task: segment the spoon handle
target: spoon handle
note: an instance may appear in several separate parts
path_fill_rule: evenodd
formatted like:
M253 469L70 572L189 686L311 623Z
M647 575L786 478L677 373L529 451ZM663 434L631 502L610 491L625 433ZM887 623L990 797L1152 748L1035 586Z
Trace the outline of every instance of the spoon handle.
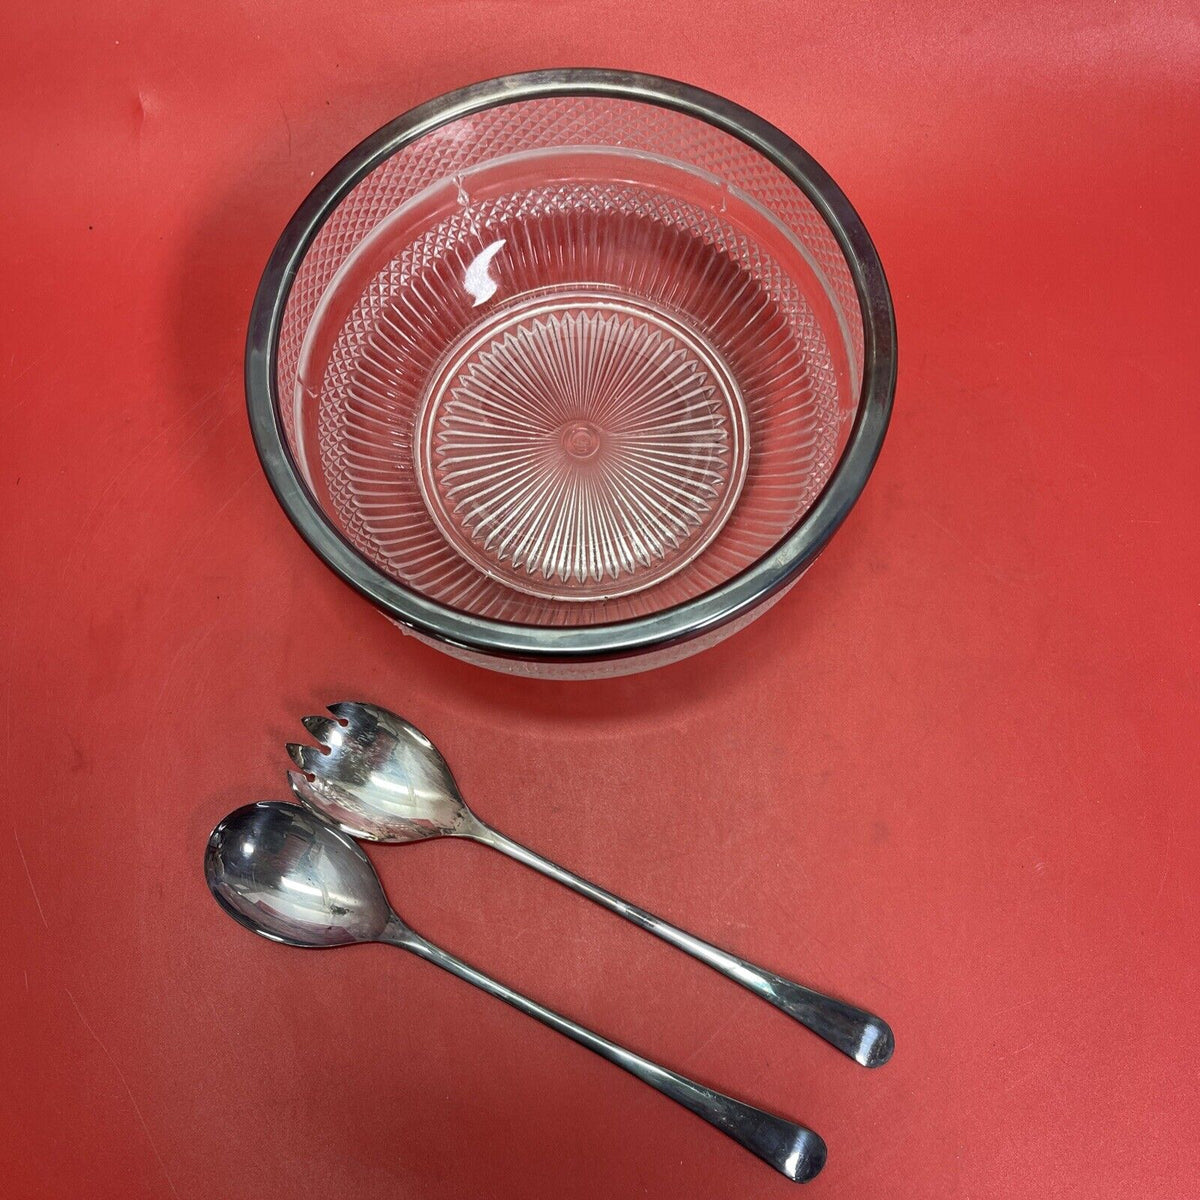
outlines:
M618 1066L701 1117L794 1182L807 1182L825 1165L826 1144L814 1131L729 1097L652 1062L524 996L479 971L414 932L394 917L380 940L408 951L442 968L552 1028Z
M462 835L484 843L551 878L635 924L704 963L774 1005L863 1066L876 1067L886 1063L894 1050L894 1037L888 1024L877 1016L770 972L680 929L575 874L480 822L465 829Z

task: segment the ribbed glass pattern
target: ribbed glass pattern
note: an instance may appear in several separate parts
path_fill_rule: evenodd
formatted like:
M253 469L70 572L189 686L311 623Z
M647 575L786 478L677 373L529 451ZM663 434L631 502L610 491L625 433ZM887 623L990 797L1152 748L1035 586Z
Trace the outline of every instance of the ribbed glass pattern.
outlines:
M281 331L278 373L289 443L320 503L357 550L393 578L443 603L480 615L528 624L577 625L641 616L701 594L760 559L800 520L831 474L854 416L861 366L861 324L848 273L830 233L801 192L751 149L700 121L634 102L576 98L515 103L445 126L393 157L362 181L327 222L296 277Z

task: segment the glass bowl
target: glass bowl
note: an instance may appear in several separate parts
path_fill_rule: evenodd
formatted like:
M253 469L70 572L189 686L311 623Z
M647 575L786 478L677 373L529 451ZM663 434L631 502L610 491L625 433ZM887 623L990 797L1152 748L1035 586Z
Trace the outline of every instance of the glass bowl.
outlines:
M252 429L267 476L291 520L326 563L407 630L449 652L494 669L555 677L619 674L658 665L711 645L760 614L808 567L860 494L884 438L895 382L895 327L880 261L861 223L838 187L806 153L764 120L720 97L658 77L594 70L560 70L506 77L447 94L404 115L359 145L320 182L287 227L268 264L252 312L245 373Z

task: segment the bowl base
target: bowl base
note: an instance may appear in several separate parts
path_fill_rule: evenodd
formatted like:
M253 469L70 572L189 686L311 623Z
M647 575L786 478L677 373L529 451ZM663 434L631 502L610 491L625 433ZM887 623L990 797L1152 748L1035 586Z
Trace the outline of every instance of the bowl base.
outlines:
M747 408L736 380L721 356L702 336L654 302L598 286L560 286L537 290L496 307L461 336L428 381L417 419L413 464L427 509L446 541L481 572L518 591L559 601L608 599L646 589L689 565L720 532L740 496L748 460Z

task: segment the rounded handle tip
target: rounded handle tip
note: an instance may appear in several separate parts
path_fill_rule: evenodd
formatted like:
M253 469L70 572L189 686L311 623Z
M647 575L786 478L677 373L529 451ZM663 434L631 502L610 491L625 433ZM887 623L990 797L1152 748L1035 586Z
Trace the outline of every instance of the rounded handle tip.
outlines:
M823 1139L813 1131L804 1129L783 1165L782 1172L788 1178L797 1183L804 1183L814 1178L824 1167L827 1156L827 1148Z
M853 1056L860 1065L870 1068L882 1066L891 1059L895 1046L894 1035L889 1025L880 1018L875 1018L865 1025L857 1049Z

